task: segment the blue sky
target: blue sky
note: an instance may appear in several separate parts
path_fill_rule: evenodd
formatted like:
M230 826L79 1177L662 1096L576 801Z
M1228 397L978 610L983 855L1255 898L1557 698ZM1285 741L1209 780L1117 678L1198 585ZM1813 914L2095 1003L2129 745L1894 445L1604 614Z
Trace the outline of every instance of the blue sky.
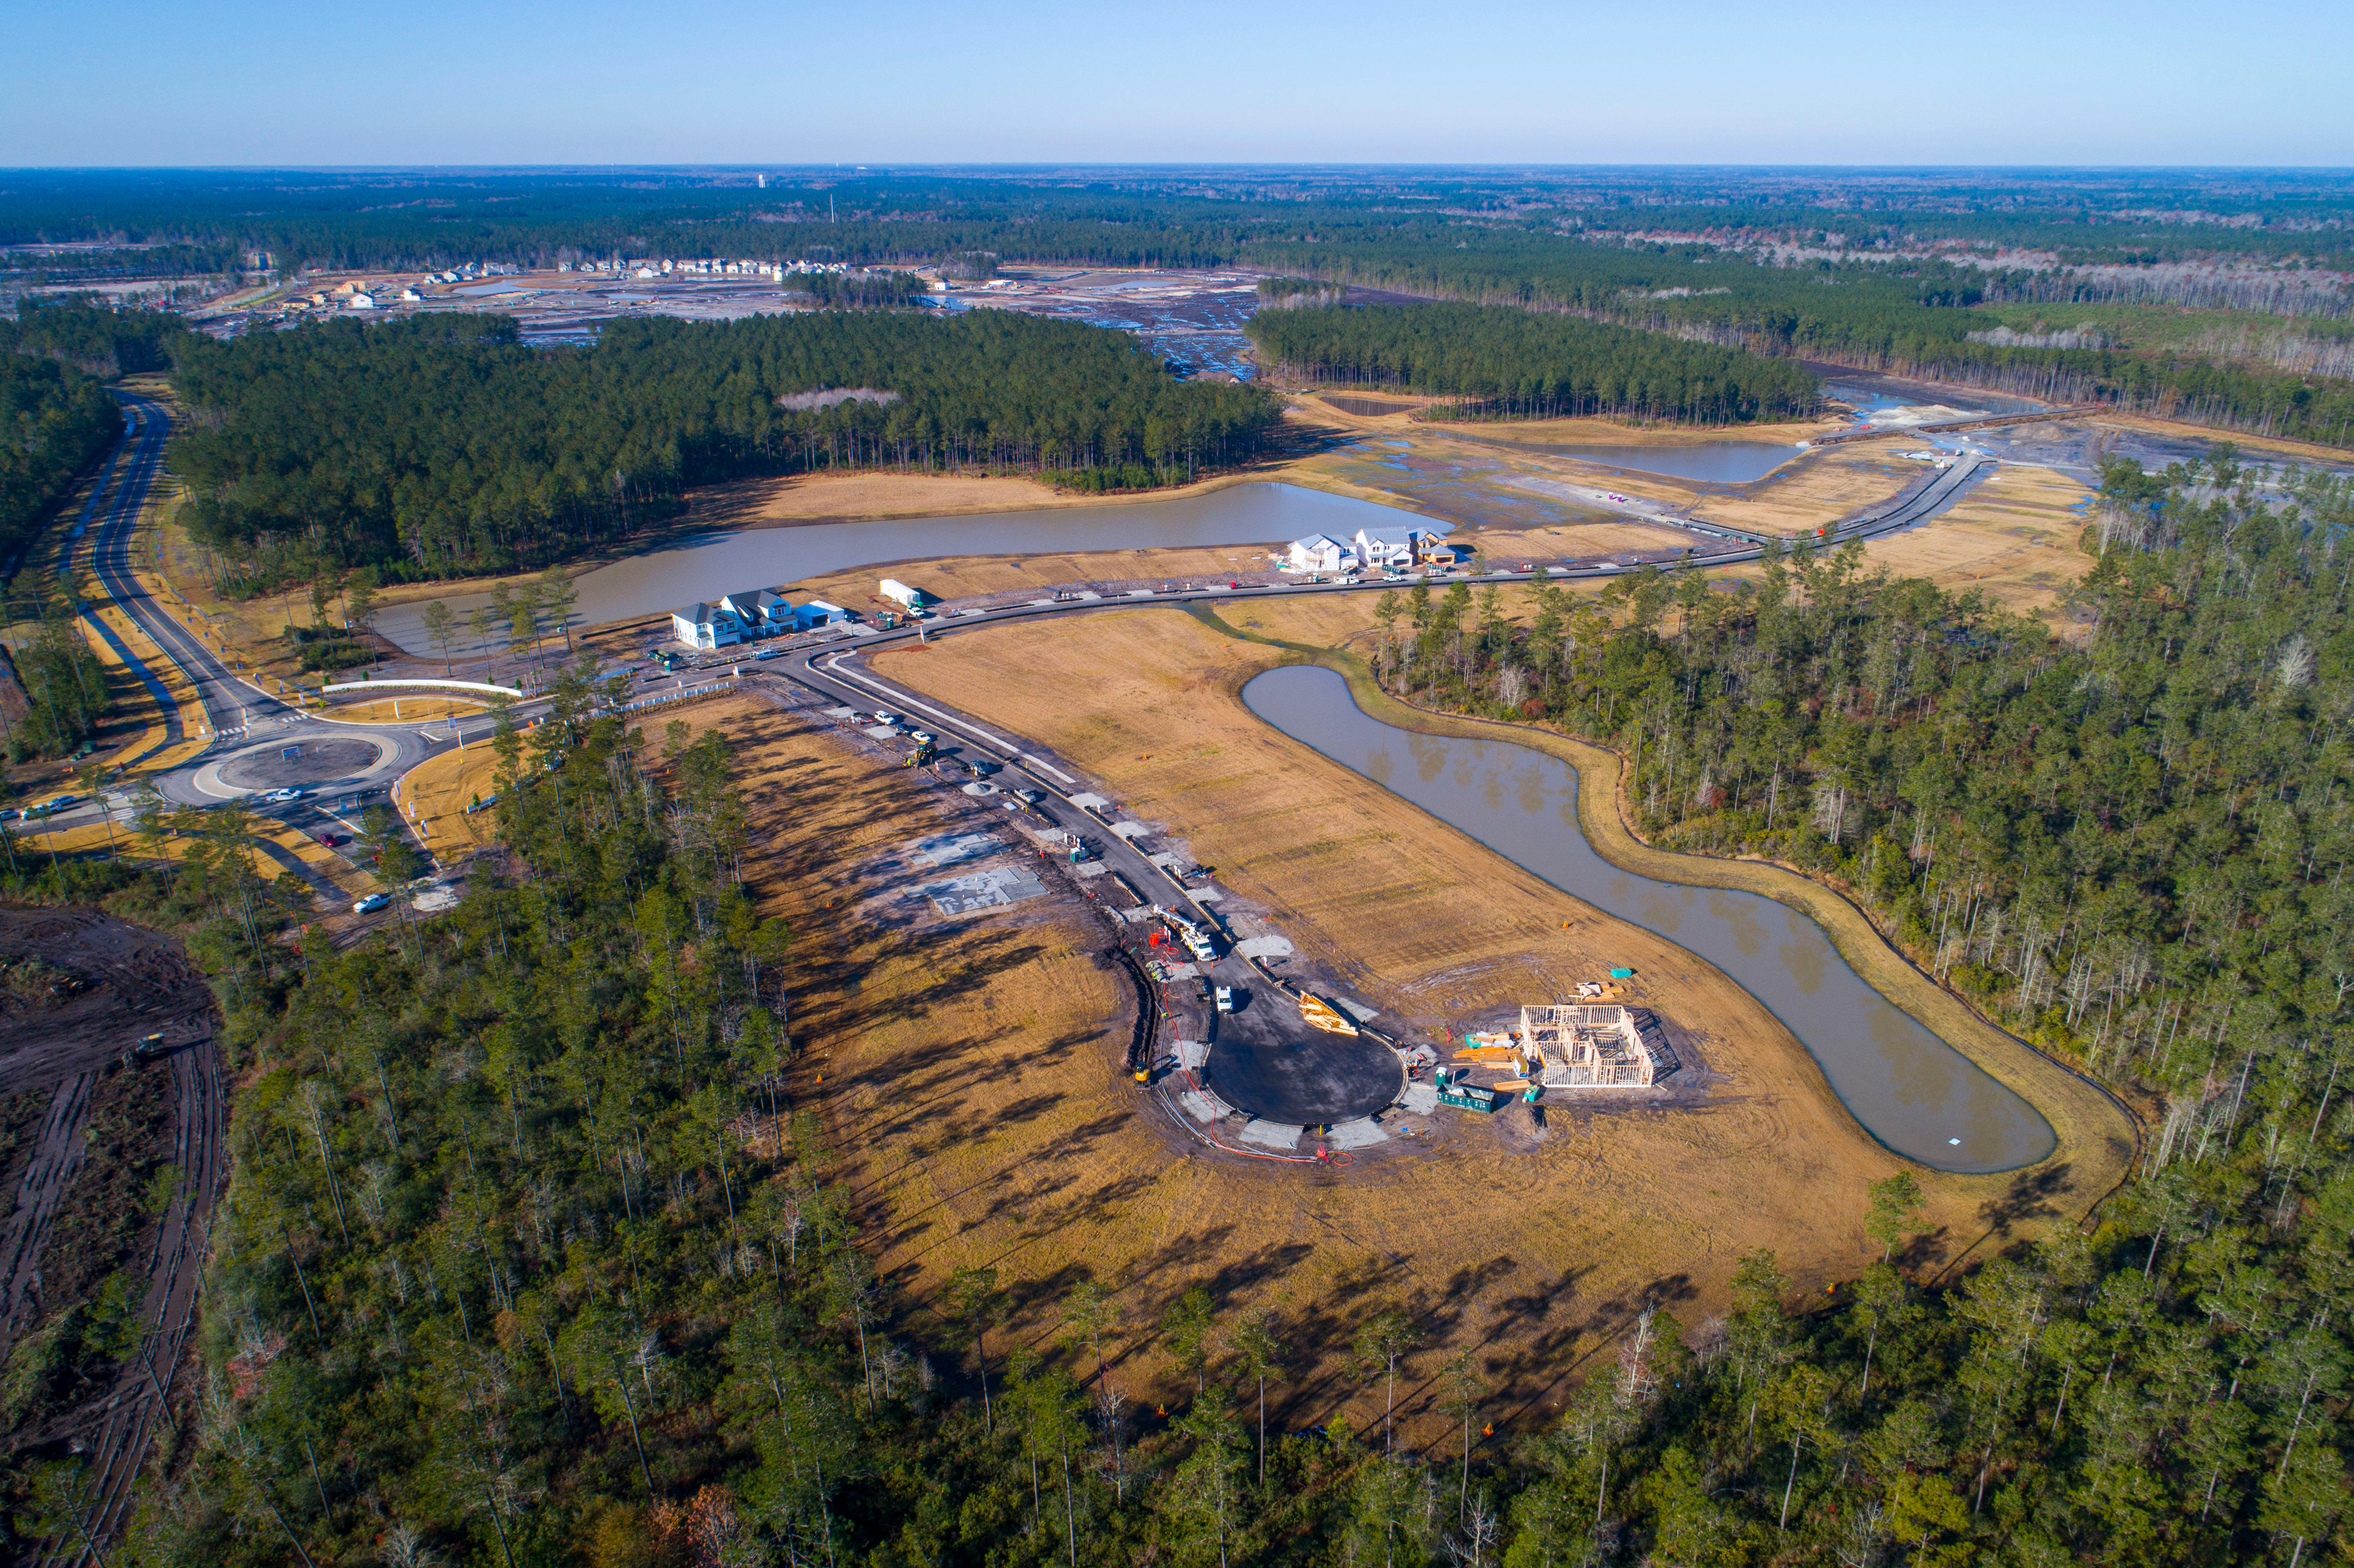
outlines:
M2192 6L2171 0L1863 5L1429 3L985 4L715 4L708 0L299 7L250 4L17 0L0 42L0 165L351 164L425 163L1330 162L2354 164L2354 3L2254 0Z

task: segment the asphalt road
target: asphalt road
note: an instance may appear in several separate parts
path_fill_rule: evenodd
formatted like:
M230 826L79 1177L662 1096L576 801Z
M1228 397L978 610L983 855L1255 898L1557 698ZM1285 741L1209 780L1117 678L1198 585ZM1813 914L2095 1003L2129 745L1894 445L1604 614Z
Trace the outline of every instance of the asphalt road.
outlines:
M307 833L352 831L329 808L349 795L381 795L402 773L455 744L445 728L439 735L398 726L354 726L320 719L281 700L241 675L151 594L133 571L133 533L154 487L170 430L169 414L151 399L118 392L128 424L91 502L90 561L99 586L176 667L198 695L212 740L199 755L153 780L165 798L180 804L209 807L235 801ZM222 774L257 776L285 768L284 753L297 747L307 753L359 737L377 743L375 760L366 766L302 779L306 799L292 802L268 802L265 785L226 782ZM165 713L166 747L187 738L181 715L157 673L92 614L89 619ZM339 904L346 896L335 884L293 853L265 840L256 848L303 880L321 898ZM87 802L18 828L28 837L95 821L101 806Z
M1295 998L1234 947L1234 937L1218 912L1219 892L1209 877L1166 867L1111 828L1124 820L1116 804L1088 791L1077 772L1042 747L881 679L860 665L863 647L808 652L779 673L845 708L890 712L910 727L934 736L943 759L995 766L988 780L1007 793L1026 789L1037 797L1026 814L1084 842L1090 855L1148 903L1175 911L1212 933L1216 958L1195 980L1172 983L1229 988L1237 1010L1223 1015L1207 1004L1198 1007L1208 1052L1200 1080L1234 1108L1274 1123L1298 1127L1327 1125L1372 1114L1391 1103L1400 1088L1401 1072L1395 1054L1376 1041L1320 1032L1301 1022ZM1171 952L1171 962L1188 962L1182 952Z

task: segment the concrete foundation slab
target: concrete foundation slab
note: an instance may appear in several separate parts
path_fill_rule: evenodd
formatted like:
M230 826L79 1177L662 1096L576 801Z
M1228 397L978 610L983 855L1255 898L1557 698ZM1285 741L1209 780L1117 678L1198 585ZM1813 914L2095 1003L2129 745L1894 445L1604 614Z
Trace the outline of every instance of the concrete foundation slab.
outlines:
M1388 1140L1386 1133L1369 1117L1331 1126L1327 1139L1330 1147L1338 1150L1355 1150L1373 1146Z
M1296 1150L1303 1127L1254 1119L1243 1131L1241 1137L1243 1141L1288 1152Z
M1047 889L1038 877L1025 867L995 868L918 888L917 895L929 899L942 915L953 916L1011 904L1044 895Z

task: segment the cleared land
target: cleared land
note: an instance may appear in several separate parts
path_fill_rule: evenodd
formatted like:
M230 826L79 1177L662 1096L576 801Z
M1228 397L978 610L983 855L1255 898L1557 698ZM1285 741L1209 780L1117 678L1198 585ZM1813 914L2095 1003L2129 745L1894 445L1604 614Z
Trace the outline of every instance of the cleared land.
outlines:
M1655 936L1608 919L1257 721L1235 698L1242 683L1284 652L1231 638L1182 611L1119 611L972 634L877 660L885 674L1045 742L1094 773L1133 816L1165 823L1299 946L1395 1015L1430 1030L1510 1001L1552 999L1611 961L1639 970L1637 995L1683 1030L1716 1082L1694 1109L1556 1107L1543 1136L1522 1110L1448 1121L1430 1146L1384 1145L1345 1173L1310 1176L1198 1156L1128 1097L1099 1045L1101 1081L1073 1086L1095 1107L1083 1165L1059 1182L1046 1235L1034 1201L985 1197L925 1168L942 1146L921 1118L844 1123L863 1158L911 1172L877 1192L888 1237L884 1266L927 1291L960 1263L988 1263L1031 1280L1066 1281L1083 1270L1122 1287L1138 1320L1186 1284L1207 1278L1234 1307L1265 1300L1297 1317L1325 1360L1291 1417L1310 1420L1344 1397L1331 1358L1352 1325L1393 1292L1428 1314L1436 1341L1479 1344L1515 1401L1543 1402L1572 1362L1644 1302L1670 1305L1688 1322L1721 1306L1734 1262L1750 1247L1772 1246L1799 1281L1817 1287L1861 1266L1864 1183L1900 1166L1847 1117L1797 1041L1736 985ZM2109 1163L2062 1115L2062 1156L2037 1171L1991 1178L1921 1173L1932 1207L1926 1256L1950 1257L2045 1214L2079 1214L2104 1190ZM1248 605L1232 612L1271 636L1329 644L1363 628L1371 602L1363 597ZM967 1052L959 1103L993 1128L1026 1094L996 1079L1000 1046L978 1041ZM816 1028L809 1037L843 1070L889 1072L888 1056ZM1005 1160L996 1181L1017 1180L1021 1160Z
M1159 582L1226 581L1235 573L1268 570L1267 550L1242 546L1179 549L1147 549L971 557L923 562L911 566L862 567L791 584L791 598L805 594L864 610L881 604L875 597L880 577L887 575L946 600L1031 589L1044 595L1055 588L1147 578Z

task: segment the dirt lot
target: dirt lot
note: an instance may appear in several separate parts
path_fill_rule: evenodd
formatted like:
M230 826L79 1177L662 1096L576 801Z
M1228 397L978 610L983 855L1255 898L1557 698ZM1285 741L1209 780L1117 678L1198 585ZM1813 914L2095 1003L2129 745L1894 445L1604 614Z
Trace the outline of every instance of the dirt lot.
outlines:
M1811 1290L1861 1266L1864 1183L1899 1167L1846 1116L1797 1043L1740 988L1651 935L1611 921L1261 724L1235 700L1240 682L1281 655L1160 609L994 630L880 659L881 673L1043 741L1092 771L1130 814L1183 835L1221 880L1373 1003L1433 1029L1505 1002L1553 995L1609 958L1641 972L1639 1001L1657 1007L1693 1042L1713 1081L1696 1105L1556 1110L1543 1136L1522 1110L1442 1121L1433 1140L1370 1150L1348 1171L1316 1175L1235 1161L1186 1146L1109 1071L1108 1045L1041 1040L1105 1005L1102 1001L999 1039L930 1007L878 1033L864 990L802 1020L830 1074L886 1075L896 1056L942 1062L960 1115L994 1139L984 1158L902 1104L836 1106L885 1215L885 1267L920 1297L960 1263L989 1263L1047 1296L1083 1271L1119 1285L1139 1330L1184 1286L1207 1279L1231 1308L1264 1301L1282 1308L1319 1361L1287 1417L1316 1420L1350 1396L1333 1359L1354 1322L1394 1294L1426 1313L1435 1341L1483 1343L1507 1409L1554 1398L1559 1377L1639 1304L1668 1303L1689 1324L1721 1306L1733 1264L1748 1248L1769 1245ZM2048 1207L2079 1213L2095 1195L2063 1169L2011 1177L1923 1176L1936 1232L1923 1258L1950 1255ZM1371 601L1331 599L1237 608L1270 635L1329 642L1363 627ZM842 797L838 762L802 800ZM1030 985L1012 965L986 994ZM1044 1102L1034 1074L1059 1072Z
M1140 579L1165 582L1227 581L1233 574L1267 571L1268 552L1246 546L1203 547L955 558L887 569L895 577L943 599L962 599L1027 589L1041 595L1056 587ZM807 594L846 605L867 606L877 584L877 569L864 567L790 585L789 598Z
M171 1323L177 1325L192 1302L193 1273L173 1284L187 1254L180 1240L187 1215L168 1211L186 1159L208 1210L217 1117L193 1065L212 1051L211 994L175 942L87 910L0 908L0 1118L9 1134L0 1223L0 1414L12 1430L105 1391L108 1363L78 1351L74 1313L111 1275L153 1257ZM119 1060L127 1045L155 1032L173 1051L164 1061L125 1066ZM125 1305L135 1309L149 1292L145 1278L134 1277ZM158 1225L170 1225L167 1245L154 1245Z

